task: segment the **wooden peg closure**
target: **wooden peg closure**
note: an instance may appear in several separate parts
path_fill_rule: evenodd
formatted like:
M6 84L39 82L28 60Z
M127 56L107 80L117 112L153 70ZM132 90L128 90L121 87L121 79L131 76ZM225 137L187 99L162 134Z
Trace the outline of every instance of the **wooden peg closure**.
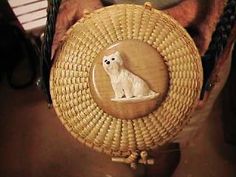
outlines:
M136 152L132 152L127 158L119 157L113 157L112 160L114 162L124 163L129 164L132 169L136 169L137 167L137 163L139 163L145 165L153 165L154 163L154 159L148 158L148 155L147 151L142 151L140 154Z

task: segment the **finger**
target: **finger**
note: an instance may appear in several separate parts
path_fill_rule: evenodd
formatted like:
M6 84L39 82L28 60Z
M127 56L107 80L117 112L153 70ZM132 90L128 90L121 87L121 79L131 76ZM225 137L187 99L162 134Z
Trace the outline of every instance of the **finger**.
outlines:
M52 47L52 52L51 56L54 56L55 52L55 51L59 45L62 40L63 37L70 26L74 23L74 19L76 15L76 9L72 4L71 6L71 1L65 1L64 3L63 1L59 9L59 11L57 17L57 19L55 29L54 37Z
M176 6L174 6L168 9L162 11L164 12L171 16L175 19L184 27L186 27L193 22L197 15L198 11L198 0L185 0L181 2Z
M77 8L78 10L76 14L77 15L77 19L81 18L84 14L83 15L84 10L91 12L102 7L103 7L103 6L100 0L79 0L81 1L77 4Z

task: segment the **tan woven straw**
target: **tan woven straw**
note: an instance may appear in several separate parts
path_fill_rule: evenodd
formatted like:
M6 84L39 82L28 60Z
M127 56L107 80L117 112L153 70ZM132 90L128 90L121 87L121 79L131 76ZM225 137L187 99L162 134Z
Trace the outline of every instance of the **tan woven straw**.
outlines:
M135 151L149 150L168 142L179 133L190 119L190 115L193 110L200 94L202 83L202 69L200 57L197 49L191 38L187 33L177 22L167 15L158 10L146 8L143 6L122 4L124 5L114 5L100 9L86 16L75 24L68 32L64 39L61 49L56 58L51 70L50 83L50 88L53 104L57 114L60 119L69 132L82 143L98 151L107 153L113 156L126 156ZM89 83L89 78L90 72L93 62L100 52L104 49L119 41L125 40L137 40L147 44L153 48L162 56L169 73L169 86L167 94L158 107L153 111L144 116L134 119L121 119L108 114L101 108L98 105L91 94L91 89Z

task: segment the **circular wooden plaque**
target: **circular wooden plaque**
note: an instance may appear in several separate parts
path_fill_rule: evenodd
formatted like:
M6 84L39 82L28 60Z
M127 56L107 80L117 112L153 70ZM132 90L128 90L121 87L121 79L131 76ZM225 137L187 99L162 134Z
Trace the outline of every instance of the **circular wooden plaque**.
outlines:
M161 55L154 48L147 44L143 42L136 40L124 40L116 43L103 50L96 58L93 63L91 70L90 77L90 86L92 95L97 103L100 107L102 109L109 114L115 117L123 119L133 119L138 118L144 116L148 114L158 107L162 101L166 94L168 90L168 81L169 81L167 68ZM114 91L112 87L111 79L104 69L103 66L103 57L113 54L118 51L120 53L123 60L125 69L133 73L139 77L146 82L150 89L159 94L155 97L150 99L145 99L134 97L130 99L122 98L118 100L114 101L113 99L115 95Z

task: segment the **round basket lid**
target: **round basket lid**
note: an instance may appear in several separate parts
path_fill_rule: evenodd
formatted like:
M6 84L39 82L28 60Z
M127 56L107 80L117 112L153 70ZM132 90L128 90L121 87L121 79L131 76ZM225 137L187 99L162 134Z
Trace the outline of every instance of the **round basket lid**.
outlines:
M125 156L135 151L149 150L170 141L183 127L189 121L191 113L200 94L202 83L202 69L200 57L193 41L187 33L177 22L167 15L157 10L143 6L122 4L105 7L87 15L76 23L68 32L64 39L51 70L50 81L50 90L54 107L58 116L69 132L81 142L94 149L115 156Z

